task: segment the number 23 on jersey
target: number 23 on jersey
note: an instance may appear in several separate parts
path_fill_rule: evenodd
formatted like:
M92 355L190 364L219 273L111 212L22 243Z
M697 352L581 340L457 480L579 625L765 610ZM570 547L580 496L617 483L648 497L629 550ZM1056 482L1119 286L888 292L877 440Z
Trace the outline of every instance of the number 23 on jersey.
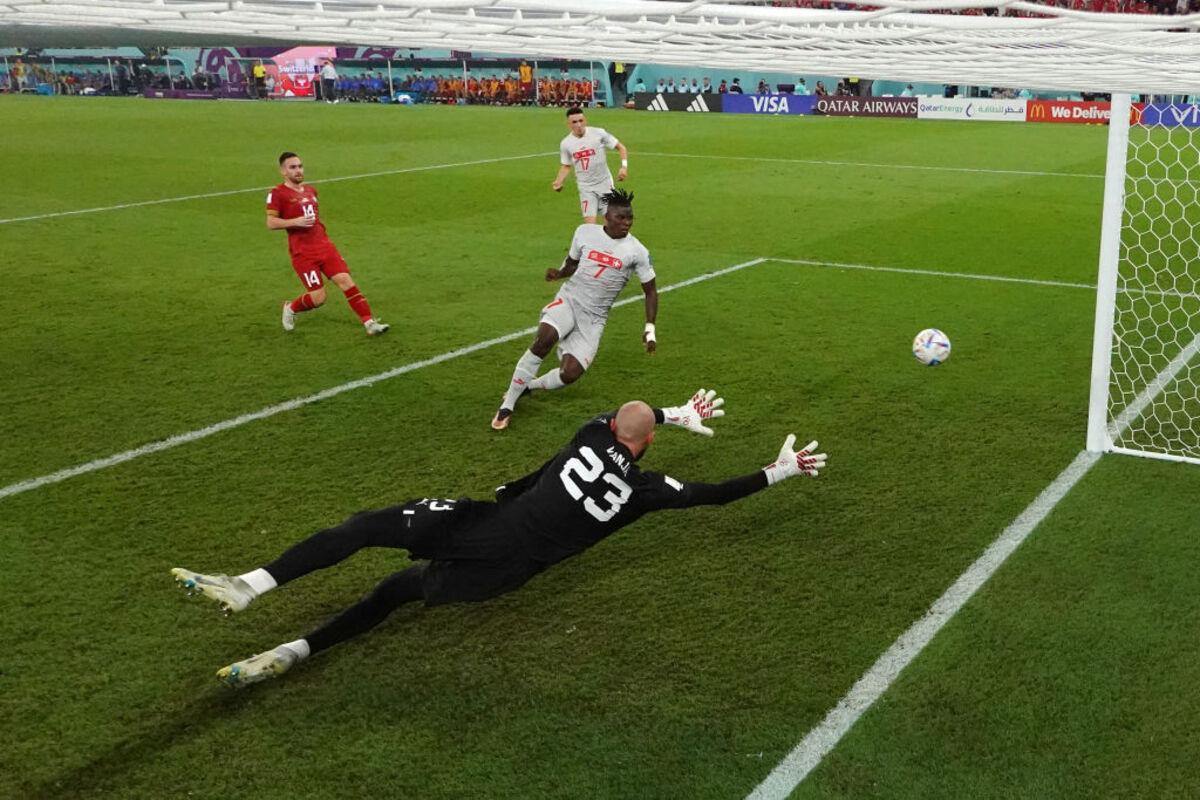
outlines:
M589 446L582 446L578 453L584 459L573 457L564 464L560 474L561 481L568 494L577 501L582 499L585 510L592 516L602 522L607 522L615 516L632 495L632 488L618 475L604 470L604 463ZM592 484L601 479L601 486L605 491L600 500L608 506L602 507L592 496L587 496L579 484Z

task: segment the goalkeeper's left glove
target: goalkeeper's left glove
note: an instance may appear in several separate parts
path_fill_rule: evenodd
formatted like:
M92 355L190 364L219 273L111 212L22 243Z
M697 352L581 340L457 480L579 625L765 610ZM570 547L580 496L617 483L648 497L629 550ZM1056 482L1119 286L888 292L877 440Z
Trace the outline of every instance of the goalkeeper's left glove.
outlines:
M798 452L792 451L796 436L789 433L779 453L777 460L763 469L767 477L768 485L772 485L788 478L802 474L816 477L821 469L825 467L827 456L823 453L815 453L817 442L813 441Z
M725 412L721 407L724 403L723 398L716 397L716 391L701 388L684 404L678 407L663 408L664 423L683 427L689 430L709 437L714 434L713 430L703 425L703 420L718 418L724 416Z

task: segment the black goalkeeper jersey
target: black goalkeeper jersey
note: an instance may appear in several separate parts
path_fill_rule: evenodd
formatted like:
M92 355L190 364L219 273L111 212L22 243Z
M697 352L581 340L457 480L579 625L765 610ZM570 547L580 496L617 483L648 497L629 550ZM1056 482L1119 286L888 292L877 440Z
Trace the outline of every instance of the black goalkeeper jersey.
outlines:
M762 470L718 484L683 482L666 475L639 469L630 451L617 440L609 425L614 414L606 414L589 421L576 433L570 443L535 472L495 490L501 506L498 521L517 536L531 558L549 565L581 552L649 512L662 509L731 502L768 486ZM663 422L662 410L655 410L658 423Z

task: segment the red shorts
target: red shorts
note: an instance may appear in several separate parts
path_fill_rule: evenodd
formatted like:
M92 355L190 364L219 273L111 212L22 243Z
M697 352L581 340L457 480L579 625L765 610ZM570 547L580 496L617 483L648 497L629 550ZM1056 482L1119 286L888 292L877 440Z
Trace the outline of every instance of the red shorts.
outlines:
M331 278L335 275L349 272L347 264L335 247L331 243L326 249L300 254L295 254L291 256L293 268L307 291L323 287L323 276Z

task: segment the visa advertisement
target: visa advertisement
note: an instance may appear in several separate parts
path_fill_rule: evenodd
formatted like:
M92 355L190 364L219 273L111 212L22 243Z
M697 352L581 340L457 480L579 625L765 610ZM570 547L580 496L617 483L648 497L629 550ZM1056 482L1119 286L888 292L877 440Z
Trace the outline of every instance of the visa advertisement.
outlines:
M1142 106L1139 113L1135 113L1135 117L1132 122L1145 126L1180 127L1195 128L1200 127L1200 104L1172 104L1150 103Z
M723 94L722 99L722 112L729 113L783 115L809 115L814 113L817 98L812 95L786 95L782 94L756 95Z

